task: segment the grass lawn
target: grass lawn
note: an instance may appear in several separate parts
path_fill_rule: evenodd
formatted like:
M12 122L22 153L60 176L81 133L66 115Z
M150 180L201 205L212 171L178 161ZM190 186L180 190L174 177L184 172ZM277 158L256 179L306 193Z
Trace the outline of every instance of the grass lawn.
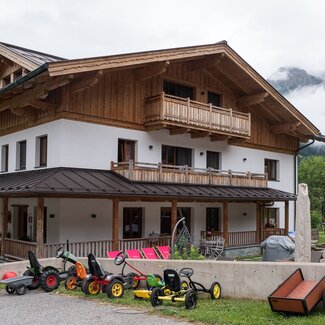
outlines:
M67 292L62 285L57 291L57 293L81 297L85 299L93 299L110 304L121 306L131 306L135 308L145 309L149 313L154 313L169 316L203 324L230 325L230 324L243 325L262 325L273 324L298 325L302 324L319 325L325 324L325 312L322 306L318 306L312 314L308 317L300 316L294 316L288 317L272 312L267 301L257 301L245 299L234 299L222 298L218 300L212 301L208 299L208 295L202 294L199 299L197 308L192 310L186 310L182 303L173 303L165 302L160 306L153 308L149 301L139 300L134 300L132 290L126 291L123 299L109 299L106 294L101 293L97 296L86 296L79 290Z

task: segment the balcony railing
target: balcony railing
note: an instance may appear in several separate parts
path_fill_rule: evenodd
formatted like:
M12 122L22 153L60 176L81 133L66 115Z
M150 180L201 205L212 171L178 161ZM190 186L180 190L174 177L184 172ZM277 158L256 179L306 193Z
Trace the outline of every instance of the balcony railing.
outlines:
M267 187L267 176L264 174L247 173L221 170L217 170L210 168L206 169L194 168L186 166L180 166L164 165L160 163L156 164L136 162L131 161L127 162L111 162L111 170L133 181L150 182L181 183L189 184L212 185L231 186L254 187Z
M249 138L251 130L251 118L249 113L236 112L232 110L214 106L213 105L173 96L163 93L159 95L145 99L145 125L149 128L158 128L166 126L182 127L199 132L206 132L210 135L220 135L220 134L244 138Z

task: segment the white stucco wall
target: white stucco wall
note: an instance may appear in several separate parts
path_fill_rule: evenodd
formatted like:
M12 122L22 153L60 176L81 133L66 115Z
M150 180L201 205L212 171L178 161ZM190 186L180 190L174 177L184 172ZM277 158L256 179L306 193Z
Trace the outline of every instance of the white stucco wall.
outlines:
M108 169L111 161L117 161L117 144L119 138L136 140L136 160L141 162L156 163L161 162L161 144L187 147L193 149L193 167L200 168L206 168L206 150L221 152L221 169L257 173L264 173L264 158L279 160L279 181L269 181L269 187L294 193L294 164L292 155L228 145L226 141L211 142L209 138L202 138L192 139L189 134L183 134L170 136L168 130L163 130L147 132L61 119L56 121L0 137L0 146L9 144L9 172L15 171L16 165L16 141L27 140L27 170L33 170L35 166L35 156L36 138L46 134L48 138L48 167L71 167ZM96 239L107 238L107 230L111 223L111 201L95 200L91 203L87 200L55 200L47 199L48 215L54 214L55 218L48 218L49 227L48 240L56 239L65 240L70 228L74 226L76 240L81 240L85 236ZM231 217L229 224L229 231L246 230L255 230L255 209L253 204L244 207L240 204L230 206L229 213ZM153 203L146 203L145 217L146 215L145 235L153 231L158 231L159 220L154 220L160 216L160 205ZM199 226L200 218L205 219L205 212L199 203L191 205L195 215L199 216L192 221L192 226ZM273 206L280 208L280 226L284 228L284 205L281 201ZM289 229L295 228L293 222L294 204L290 201L289 212L290 216ZM127 206L143 206L142 202L135 203L122 203L120 207ZM100 227L94 234L92 226L95 222ZM97 214L97 219L91 219L90 214ZM63 220L59 220L59 216L64 216ZM150 150L150 145L154 147ZM33 213L32 209L29 213Z

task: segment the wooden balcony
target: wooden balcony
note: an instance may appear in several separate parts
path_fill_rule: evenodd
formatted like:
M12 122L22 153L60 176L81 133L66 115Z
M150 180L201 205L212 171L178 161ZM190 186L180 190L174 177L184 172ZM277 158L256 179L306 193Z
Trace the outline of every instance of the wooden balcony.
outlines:
M160 163L156 164L128 161L130 162L120 162L122 163L111 162L111 170L133 181L150 182L175 183L210 185L231 186L254 187L267 187L267 176L264 174L257 174L240 172L236 172L229 170L216 170L211 168L205 169L194 168L186 166L178 166L164 165Z
M184 129L184 132L189 132L204 136L218 136L222 135L225 137L235 137L245 139L250 138L251 128L251 118L249 113L245 113L237 112L232 110L214 106L213 105L173 96L162 93L162 94L145 99L145 125L149 131L151 129L169 128Z

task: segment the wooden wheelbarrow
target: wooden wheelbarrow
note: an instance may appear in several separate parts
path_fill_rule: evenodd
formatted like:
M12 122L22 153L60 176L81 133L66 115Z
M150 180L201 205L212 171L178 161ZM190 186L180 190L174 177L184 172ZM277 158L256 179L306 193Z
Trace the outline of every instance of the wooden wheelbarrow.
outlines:
M5 280L1 280L0 282L1 284L5 284L6 286L5 288L8 294L12 294L16 292L17 295L23 295L25 294L28 287L32 284L34 277L35 276L21 276L19 277L9 278Z
M287 314L301 314L308 315L323 298L324 309L325 307L325 275L320 281L304 280L304 278L301 269L299 268L273 292L267 297L272 311L277 312L281 312Z

